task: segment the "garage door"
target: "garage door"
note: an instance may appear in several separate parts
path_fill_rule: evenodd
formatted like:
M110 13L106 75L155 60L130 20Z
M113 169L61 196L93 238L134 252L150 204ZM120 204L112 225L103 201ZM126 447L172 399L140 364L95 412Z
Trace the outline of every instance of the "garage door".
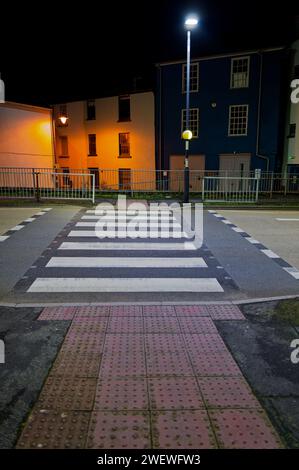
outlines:
M201 192L202 188L202 181L203 173L205 169L205 155L189 155L190 183L189 188L191 192ZM183 175L182 171L176 171L184 169L184 155L171 155L170 158L170 176L170 184L169 186L172 191L183 191L184 183Z

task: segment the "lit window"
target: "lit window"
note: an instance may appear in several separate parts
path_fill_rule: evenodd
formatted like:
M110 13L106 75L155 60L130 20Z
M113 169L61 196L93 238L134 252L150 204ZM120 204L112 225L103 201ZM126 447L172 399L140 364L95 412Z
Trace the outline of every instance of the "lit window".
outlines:
M188 130L192 131L193 138L197 138L198 137L199 129L199 109L197 108L191 108L189 111L189 123ZM187 130L186 113L186 109L182 109L182 122L181 133L185 130Z
M119 156L127 157L130 156L130 134L128 133L119 133Z
M246 136L248 127L248 105L231 105L229 108L229 125L228 136Z
M87 120L95 120L96 118L96 113L95 100L87 100L86 104Z
M231 65L231 88L247 88L249 85L249 57L239 57L237 58L232 58Z
M95 156L97 155L96 144L96 134L88 134L89 153L89 156Z
M199 64L197 63L191 63L190 66L190 92L198 92L199 86ZM182 76L182 92L186 94L187 88L187 65L183 63Z

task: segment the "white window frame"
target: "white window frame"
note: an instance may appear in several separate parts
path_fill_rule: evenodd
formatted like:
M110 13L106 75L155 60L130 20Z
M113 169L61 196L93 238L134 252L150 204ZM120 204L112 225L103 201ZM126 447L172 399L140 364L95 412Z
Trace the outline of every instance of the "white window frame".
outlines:
M243 137L248 135L248 127L249 109L249 105L247 104L235 104L229 106L229 111L228 130L228 136L231 137ZM231 123L231 116L232 108L236 108L234 107L246 107L247 111L246 116L246 132L241 134L236 134L230 133Z
M250 56L237 56L239 57L235 57L231 58L231 64L230 83L230 88L233 89L239 89L248 88L249 86L250 68ZM237 86L239 87L233 86L233 74L234 76L233 69L233 65L235 61L239 60L242 59L246 59L248 63L247 77L245 86Z
M190 66L190 70L192 66L196 66L197 72L197 85L195 90L191 90L190 88L190 93L195 93L199 91L199 62L191 62ZM185 94L186 94L185 80L185 72L187 65L188 64L183 64L182 67L182 93ZM191 85L191 81L190 79L190 83ZM191 74L191 69L190 72Z
M190 108L189 112L190 111L196 111L197 115L197 135L193 134L193 137L191 138L198 138L199 134L199 108ZM181 135L185 129L186 130L184 127L184 113L186 112L186 108L185 108L181 110ZM190 114L189 116L189 123L190 121ZM190 130L192 130L191 128Z

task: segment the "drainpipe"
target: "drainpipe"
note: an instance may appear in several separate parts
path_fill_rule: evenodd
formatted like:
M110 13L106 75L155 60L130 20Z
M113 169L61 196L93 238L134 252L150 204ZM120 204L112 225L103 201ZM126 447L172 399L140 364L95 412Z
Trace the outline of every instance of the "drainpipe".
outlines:
M262 52L259 52L260 58L260 67L259 86L258 103L257 124L256 145L256 156L266 161L266 169L267 173L269 172L270 160L266 155L263 155L259 153L260 138L260 132L261 110L261 103L262 85L263 63L263 57Z
M55 108L51 107L51 124L52 142L52 149L54 160L54 166L56 169L57 165L56 146L56 131L54 113L54 109Z

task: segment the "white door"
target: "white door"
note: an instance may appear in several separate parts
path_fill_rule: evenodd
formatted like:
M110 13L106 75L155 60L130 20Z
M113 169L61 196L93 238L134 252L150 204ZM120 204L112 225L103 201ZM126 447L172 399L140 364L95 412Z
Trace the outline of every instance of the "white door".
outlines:
M241 178L250 176L250 164L251 154L221 154L219 157L219 176L230 177L228 184L231 191L235 191L240 190L244 183Z

